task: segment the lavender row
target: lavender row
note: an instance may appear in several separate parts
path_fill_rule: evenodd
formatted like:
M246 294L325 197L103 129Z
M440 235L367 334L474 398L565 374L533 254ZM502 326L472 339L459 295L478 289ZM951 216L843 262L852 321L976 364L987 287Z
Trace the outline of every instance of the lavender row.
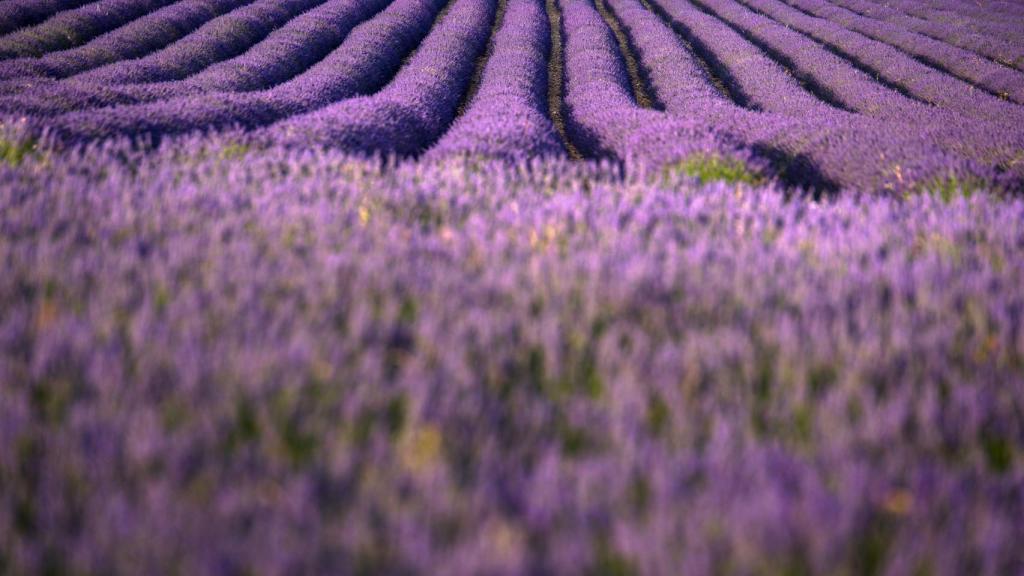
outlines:
M897 25L979 54L1008 66L1024 70L1024 41L1017 35L1010 41L993 37L988 34L983 34L970 30L966 30L959 23L934 22L910 15L888 5L877 5L867 0L836 0L835 4L842 6L861 15Z
M788 4L808 13L862 34L868 37L898 48L934 67L969 83L976 88L1018 103L1024 102L1024 74L966 51L907 30L903 27L863 17L842 7L819 0L786 0Z
M510 160L563 155L564 151L546 111L547 69L550 52L550 36L546 14L541 0L508 0L501 26L493 40L493 46L482 74L478 89L464 112L430 151L431 156L469 155L475 157L498 158Z
M77 9L61 12L40 24L0 37L0 60L22 57L40 56L48 52L73 48L162 7L171 4L173 0L99 0L85 5Z
M734 110L740 107L714 85L713 69L700 60L699 56L681 41L680 36L645 5L638 1L630 0L620 1L609 0L605 3L627 37L657 102L666 109L697 115L719 108ZM774 87L773 74L785 74L782 70L767 58L758 61L755 56L754 61L764 69L764 85ZM741 57L754 56L753 46L743 45L737 42L729 46ZM698 38L706 49L714 43L706 40L717 39L713 33L721 30L710 29L711 34ZM657 73L664 64L675 70L671 76L663 77ZM688 37L696 37L692 20L687 26L680 25ZM741 84L739 88L745 95L758 86ZM732 72L732 78L746 77L742 68L738 73ZM785 100L775 92L771 92L775 100ZM797 88L794 82L782 90ZM807 104L812 106L813 99L807 99ZM686 106L685 110L679 109L677 105ZM751 52L745 52L743 48L750 48ZM710 30L702 25L701 30Z
M110 63L143 56L180 38L211 19L243 4L249 0L185 0L158 10L103 35L80 47L58 52L53 52L37 58L22 58L0 62L0 81L21 76L43 76L62 78Z
M960 157L945 152L918 131L890 122L880 122L832 109L808 108L804 116L745 110L723 99L713 89L693 56L668 26L636 0L610 0L610 5L626 30L655 93L667 111L680 117L699 121L732 134L752 149L770 151L787 179L825 187L867 190L905 190L945 181L983 182L995 180L991 172Z
M298 115L278 123L256 137L273 143L303 147L333 147L355 153L409 156L422 152L441 137L454 119L462 96L468 89L477 57L484 51L496 12L495 0L455 0L450 9L434 27L391 82L376 94L345 100L306 114Z
M1002 575L1024 570L1024 422L1024 202L980 193L971 198L846 196L819 202L736 185L697 188L686 178L641 180L586 163L405 163L388 168L329 152L266 150L243 154L229 142L192 140L148 154L110 144L0 170L0 479L0 549L10 573L159 573L171 565L188 574L401 573L488 574L572 573L751 574L775 567L810 574L908 573Z
M231 92L250 91L268 88L293 78L323 59L338 47L355 27L373 16L385 7L385 0L362 1L352 0L329 0L291 20L241 55L209 66L197 73L184 79L133 85L111 86L98 83L64 82L47 82L34 79L0 83L7 96L0 96L0 112L50 116L77 110L127 104L136 104L212 92Z
M738 104L754 109L761 109L783 114L800 115L825 109L829 102L813 97L794 76L794 72L772 59L762 50L713 15L704 12L687 2L651 2L646 5L660 15L691 45L699 46L708 69L703 75L715 74L720 77L721 87ZM692 77L692 66L701 64L688 55L682 62L690 64L690 68L680 75L684 77Z
M740 2L763 12L780 23L801 31L832 49L838 50L873 70L880 76L916 97L960 114L973 115L983 120L1000 121L1005 118L1023 119L1024 115L1021 107L1000 100L992 95L981 93L969 84L923 64L899 50L864 37L827 20L810 17L776 0L744 0Z
M139 59L113 63L76 76L74 80L106 84L128 84L172 80L184 78L210 65L243 53L274 30L298 15L320 4L325 0L256 0L208 23L184 38L159 51Z
M68 113L39 123L40 127L52 131L57 139L71 143L122 135L163 135L201 130L212 130L240 126L251 128L267 125L290 116L307 112L356 95L373 93L385 85L400 67L404 59L430 31L432 22L442 7L444 0L398 0L373 18L355 27L340 46L315 65L287 82L266 90L242 93L220 93L174 98L165 101Z
M922 3L938 10L957 13L961 17L977 18L1005 23L1011 25L1015 24L1024 18L1024 10L1017 4L1010 2L1001 2L990 0L984 2L972 3L967 4L948 0L940 0L936 1L926 0Z
M7 0L0 3L0 35L9 33L21 28L37 24L61 11L74 9L93 0Z
M902 12L929 21L973 32L982 35L988 35L1003 41L1015 42L1019 41L1019 26L1010 22L1004 17L993 17L985 9L976 10L969 17L956 11L962 9L962 3L956 3L956 7L950 6L942 8L917 0L901 0L901 3L892 6Z
M565 46L565 116L568 135L573 144L584 154L593 157L608 157L657 166L691 162L725 164L753 178L762 167L746 150L739 149L726 134L721 133L714 127L681 120L659 111L641 108L636 103L629 78L611 31L594 6L587 0L559 1Z

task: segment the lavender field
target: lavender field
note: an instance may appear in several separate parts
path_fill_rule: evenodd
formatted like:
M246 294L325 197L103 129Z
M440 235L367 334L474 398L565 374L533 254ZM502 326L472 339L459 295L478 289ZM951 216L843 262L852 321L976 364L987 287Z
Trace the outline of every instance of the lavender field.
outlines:
M1009 0L0 0L0 575L529 574L791 576L1024 575L1024 2Z

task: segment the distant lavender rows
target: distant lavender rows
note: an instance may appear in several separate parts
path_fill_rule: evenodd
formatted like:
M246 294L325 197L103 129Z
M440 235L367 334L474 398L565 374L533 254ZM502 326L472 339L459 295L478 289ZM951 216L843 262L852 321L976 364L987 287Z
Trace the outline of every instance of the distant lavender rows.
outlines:
M702 14L673 9L667 14L668 24L644 7L640 0L609 0L609 5L634 40L635 49L640 61L646 64L647 75L665 110L678 117L706 123L728 132L743 135L744 141L784 153L789 157L807 159L807 164L797 164L789 168L801 179L814 178L806 171L813 166L819 171L817 177L840 181L870 182L874 188L899 188L899 178L917 179L946 170L969 172L971 168L942 147L943 140L927 140L871 118L853 114L818 101L780 67L757 57L754 47L727 29L715 29ZM714 72L703 69L699 60L676 39L671 26L678 22L696 41L729 49L732 58L746 61L747 65L735 67L730 82L731 89L719 92L709 76ZM865 157L876 155L887 158L888 162L850 162L850 155ZM802 118L790 113L805 106L814 111L814 119Z
M954 0L931 1L925 0L902 0L898 6L899 11L949 27L970 30L979 33L992 35L1004 41L1019 42L1020 25L1024 23L1024 17L1008 3L998 2L972 5ZM871 0L874 4L880 4L879 0Z
M61 11L75 8L94 0L2 0L0 4L0 34L6 34L19 29L37 24Z
M14 31L0 38L0 59L29 56L39 56L48 52L72 48L155 10L171 4L174 0L97 0L72 10L62 10L43 22ZM68 6L74 6L77 2L71 2Z
M186 0L162 8L103 35L94 41L75 48L53 52L40 57L26 57L5 63L2 78L29 76L48 76L59 78L73 75L107 64L127 59L139 58L184 36L211 19L222 13L244 4L244 0Z
M446 159L383 166L330 151L244 148L236 139L192 139L153 151L110 142L60 155L38 150L4 154L0 167L0 554L9 573L188 574L260 573L629 574L1020 574L1024 562L1024 201L980 192L971 198L923 194L901 199L851 193L820 203L774 189L722 184L703 187L673 171L623 175L617 166L559 160L516 162ZM504 21L476 97L454 129L481 145L494 130L487 102L529 123L540 87L503 81L520 64L537 66L544 55L510 49L539 39L538 3L509 0ZM565 22L589 33L568 41L601 40L600 19L582 2L565 5ZM630 26L642 13L617 0L610 3Z
M974 51L981 55L1020 69L1024 67L1024 39L1018 34L1008 34L1002 37L969 28L972 18L961 18L953 25L932 22L924 18L916 17L911 12L904 12L890 5L878 5L868 0L837 0L836 4L862 15L905 27L938 40L942 40L966 50Z
M484 0L401 0L390 5L342 0L252 0L185 0L161 8L95 11L119 0L104 0L54 14L30 27L0 37L10 55L35 54L0 61L0 115L27 118L51 139L70 146L115 136L166 137L190 132L246 128L256 143L335 147L349 152L406 156L468 154L510 158L580 151L586 157L665 165L705 158L746 165L752 175L804 186L900 191L940 185L1024 188L1024 74L1016 68L1018 39L1001 52L970 29L942 19L928 20L919 0L875 10L870 0L845 0L837 6L816 0L720 0L560 1L533 0L515 9L523 18L494 25L495 6ZM549 101L551 14L558 16L565 49L559 102ZM493 88L471 103L468 96L483 81L516 88L504 95ZM46 1L11 9L28 15L49 13ZM638 105L638 86L651 94L654 106ZM59 30L83 32L38 44ZM666 54L686 66L666 67Z
M8 94L23 92L41 85L46 87L48 98L23 97L8 99L5 109L33 114L53 115L72 110L83 105L96 107L158 100L207 92L251 91L269 87L286 81L334 52L353 28L383 8L384 1L329 0L287 21L256 44L247 48L245 42L232 43L235 51L245 51L238 56L217 62L180 80L123 85L78 81L96 77L92 75L77 75L72 82L59 83L54 79L36 76L25 77L13 62L7 67L18 80L10 80L3 85ZM220 42L216 29L250 20L263 6L274 7L264 3L228 15L226 21L219 19L209 23L208 28L148 58L155 73L160 66L159 59L165 68L185 59L208 42ZM131 65L138 73L142 73L145 62L136 62ZM113 72L118 68L112 65L106 71ZM331 58L320 67L331 64Z

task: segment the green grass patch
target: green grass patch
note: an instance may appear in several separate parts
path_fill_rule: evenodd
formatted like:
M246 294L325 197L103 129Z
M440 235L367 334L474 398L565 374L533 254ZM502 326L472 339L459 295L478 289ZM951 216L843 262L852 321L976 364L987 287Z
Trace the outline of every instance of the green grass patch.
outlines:
M958 198L968 199L976 194L989 188L989 184L980 178L968 176L964 177L951 174L947 176L933 178L916 187L912 193L925 194L937 197L947 204Z
M673 164L668 165L665 169L665 177L680 173L696 179L703 184L713 182L742 183L754 185L762 183L763 179L760 175L753 172L742 160L714 155L698 154Z
M32 140L19 141L4 138L0 138L0 161L11 166L18 166L24 162L29 156L34 155L36 148L36 143Z
M982 438L982 443L988 465L994 471L1001 474L1010 470L1013 466L1014 448L1010 441L1004 438L990 435L987 435Z
M235 160L240 159L245 156L251 151L251 147L247 145L239 143L233 143L225 146L219 151L219 158L222 160Z

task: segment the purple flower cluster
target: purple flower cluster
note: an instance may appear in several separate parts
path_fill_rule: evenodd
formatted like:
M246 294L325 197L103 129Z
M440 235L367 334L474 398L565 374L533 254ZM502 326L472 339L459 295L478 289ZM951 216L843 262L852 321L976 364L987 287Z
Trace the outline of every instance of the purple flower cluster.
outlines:
M276 147L248 150L232 139L194 138L151 150L109 141L66 153L19 145L5 135L0 176L0 571L7 573L187 574L404 573L485 574L1016 574L1024 571L1024 264L1024 200L981 192L888 197L851 193L816 202L773 187L719 184L702 187L678 172L623 173L615 166L555 159L368 162L333 151ZM539 2L510 0L491 53L496 59L533 34ZM569 45L593 39L584 61L601 63L600 17L581 1L562 3ZM475 38L494 4L457 0L443 22L461 22ZM496 100L495 78L515 77L511 68L486 69L470 110ZM510 83L514 104L522 100L533 89ZM609 90L623 91L621 76L608 75ZM608 3L626 23L626 1ZM567 86L581 78L567 61Z

